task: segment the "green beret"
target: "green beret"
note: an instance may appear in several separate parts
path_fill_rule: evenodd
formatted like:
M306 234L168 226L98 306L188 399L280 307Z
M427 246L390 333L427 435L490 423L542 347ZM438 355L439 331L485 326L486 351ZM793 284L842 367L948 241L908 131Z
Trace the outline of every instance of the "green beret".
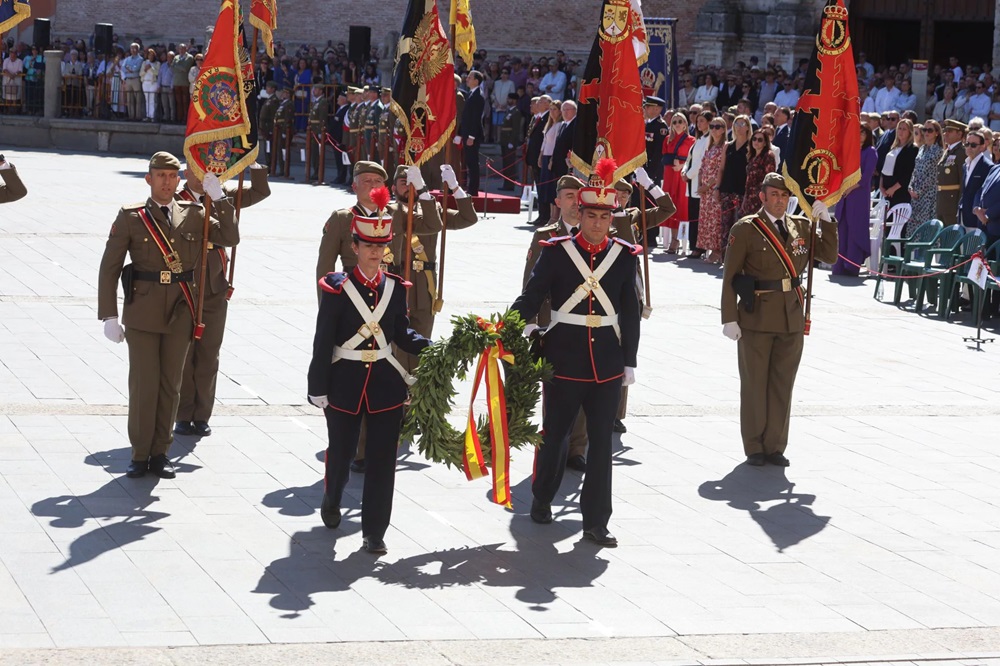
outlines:
M572 175L562 175L557 182L557 192L566 189L571 189L578 190L584 187L584 183L578 178Z
M265 84L265 88L277 88L277 82L272 79L273 80L268 80Z
M618 191L624 192L631 195L633 189L632 185L623 179L621 179L615 184L614 189Z
M407 176L407 166L403 164L399 164L396 168L394 176L394 181L403 178L404 180Z
M780 173L772 172L765 175L762 182L761 189L768 187L779 189L788 192L790 191L783 176Z
M173 154L162 151L154 154L150 160L149 165L149 170L158 169L166 169L179 171L181 167L180 161Z
M387 174L384 168L378 163L370 161L359 161L354 165L353 176L357 177L362 174L371 173L381 176L383 180L388 180Z

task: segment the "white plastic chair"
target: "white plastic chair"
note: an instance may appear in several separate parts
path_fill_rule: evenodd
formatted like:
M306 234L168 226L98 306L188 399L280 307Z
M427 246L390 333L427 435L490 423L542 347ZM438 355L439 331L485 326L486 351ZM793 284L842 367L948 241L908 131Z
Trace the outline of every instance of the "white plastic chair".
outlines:
M880 263L880 255L883 239L901 239L907 223L912 215L912 206L906 203L894 205L885 215L884 221L876 226L879 232L872 246L872 255L873 259L869 265L877 267Z
M538 195L536 187L532 184L531 186L525 186L522 191L521 201L522 205L526 205L529 221L532 219L533 207Z
M689 221L683 221L678 224L677 237L679 244L678 249L678 253L689 251L690 247L689 228Z
M871 196L871 204L869 214L870 236L870 256L867 261L869 269L875 270L879 264L881 253L881 241L888 208L888 203L877 189Z

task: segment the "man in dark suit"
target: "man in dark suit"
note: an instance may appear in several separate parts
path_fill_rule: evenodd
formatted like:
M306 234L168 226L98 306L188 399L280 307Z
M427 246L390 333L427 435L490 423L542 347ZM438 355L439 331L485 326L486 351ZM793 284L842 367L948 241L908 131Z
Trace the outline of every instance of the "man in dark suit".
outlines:
M1000 239L1000 163L991 167L978 194L977 194L973 211L979 220L986 233L986 248L990 247ZM989 318L995 318L1000 310L1000 299L995 291L991 291L986 293L988 301L984 306L984 317Z
M882 116L886 121L886 127L875 146L878 158L876 167L875 178L878 179L881 173L887 155L895 141L896 135L896 127L900 119L900 113L895 110L889 110Z
M727 78L726 82L720 86L716 101L717 107L720 112L724 112L731 106L735 105L742 96L742 89L737 85L735 75L730 74Z
M455 138L455 144L464 143L463 152L466 170L468 175L466 190L470 196L477 196L479 192L480 180L480 172L479 157L480 145L484 139L483 116L485 109L485 98L481 89L484 76L478 71L472 70L469 74L466 81L470 89L461 118L461 124Z
M968 133L965 140L966 163L963 167L963 176L960 213L961 224L968 229L986 228L979 218L975 213L976 199L980 196L988 173L993 165L986 153L988 148L984 133L980 130L973 130Z
M565 468L568 445L567 435L581 410L586 417L589 451L580 502L584 538L604 547L615 547L618 540L607 530L611 514L612 433L622 386L633 383L639 337L640 308L635 286L640 248L608 235L612 221L612 212L617 206L614 183L580 189L578 196L581 212L580 232L542 242L541 254L522 293L510 307L528 321L535 317L546 300L552 302L551 321L544 335L543 355L553 368L553 379L545 384L543 393L544 443L536 452L531 519L538 524L552 523L551 503L558 491Z
M777 170L780 174L782 164L787 156L787 150L790 132L790 124L791 110L787 107L783 107L778 108L774 115L777 126L774 139L772 143L779 151L779 162L777 166Z
M577 109L576 101L568 100L562 103L561 110L563 117L563 124L557 136L552 157L551 177L556 179L569 173L569 166L567 162L572 147L576 121Z
M337 97L337 108L334 114L328 118L328 131L332 138L336 146L342 150L347 150L344 141L344 122L350 105L349 104L346 92L340 92ZM334 184L339 185L344 184L347 179L347 167L341 154L338 150L336 153L336 161L338 174Z
M552 100L547 96L543 95L537 99L532 108L534 115L529 122L526 152L526 159L531 171L531 181L537 184L540 177L540 170L538 164L541 153L545 127L548 119L548 110ZM538 226L548 221L548 215L543 213L540 206L539 217L532 221L533 226Z

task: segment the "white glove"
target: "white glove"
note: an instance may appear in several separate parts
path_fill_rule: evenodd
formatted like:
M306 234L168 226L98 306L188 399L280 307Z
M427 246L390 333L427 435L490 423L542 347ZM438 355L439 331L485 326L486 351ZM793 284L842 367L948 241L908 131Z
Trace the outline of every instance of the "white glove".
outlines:
M107 339L117 344L121 343L125 338L124 328L120 325L117 316L104 321L104 334Z
M459 187L458 179L453 168L450 164L442 164L440 168L442 180L446 183L451 190L457 190Z
M514 147L515 146L511 143L508 144L508 149L513 149Z
M308 399L311 404L318 408L323 409L327 408L329 404L327 396L315 396L309 395Z
M723 334L730 339L737 342L742 336L742 332L737 322L730 322L723 325Z
M652 188L654 184L652 180L647 173L644 168L640 167L635 170L634 174L637 182L645 189L648 190Z
M814 217L826 222L832 221L829 211L828 206L820 200L815 200L812 206L812 212Z
M6 161L2 161L4 162L0 162L0 170L4 170L9 169L12 167L11 163L10 163Z
M622 386L629 386L635 383L635 369L631 367L624 367L624 374L622 378Z
M425 185L419 166L411 165L406 167L406 173L407 185L411 186L418 191L424 189Z
M456 145L461 145L462 141L462 137L459 136L455 136L453 142Z
M203 188L213 201L217 201L225 197L224 196L222 185L217 176L213 173L208 173L204 176L203 183Z
M534 331L538 329L538 325L534 323L530 323L525 325L523 332L524 337L529 337Z
M253 162L249 167L251 169L263 169L264 165L257 162Z

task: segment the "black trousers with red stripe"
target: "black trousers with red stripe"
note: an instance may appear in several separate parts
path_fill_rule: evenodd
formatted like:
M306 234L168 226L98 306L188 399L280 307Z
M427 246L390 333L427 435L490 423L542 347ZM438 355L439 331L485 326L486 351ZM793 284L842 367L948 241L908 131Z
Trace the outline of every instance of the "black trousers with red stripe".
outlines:
M326 454L325 493L329 495L337 507L341 506L343 493L350 475L350 465L354 458L357 449L362 420L367 421L366 465L362 497L362 535L383 539L391 518L397 447L403 414L403 406L386 411L371 414L363 404L359 414L351 414L328 407L324 410L328 429L328 447Z
M557 378L543 385L543 443L536 453L532 492L537 501L550 504L557 494L563 478L569 442L567 437L580 410L586 417L589 446L586 469L580 502L584 529L607 527L612 511L611 501L612 485L612 445L613 427L621 396L621 380L615 379L603 383L571 381Z

